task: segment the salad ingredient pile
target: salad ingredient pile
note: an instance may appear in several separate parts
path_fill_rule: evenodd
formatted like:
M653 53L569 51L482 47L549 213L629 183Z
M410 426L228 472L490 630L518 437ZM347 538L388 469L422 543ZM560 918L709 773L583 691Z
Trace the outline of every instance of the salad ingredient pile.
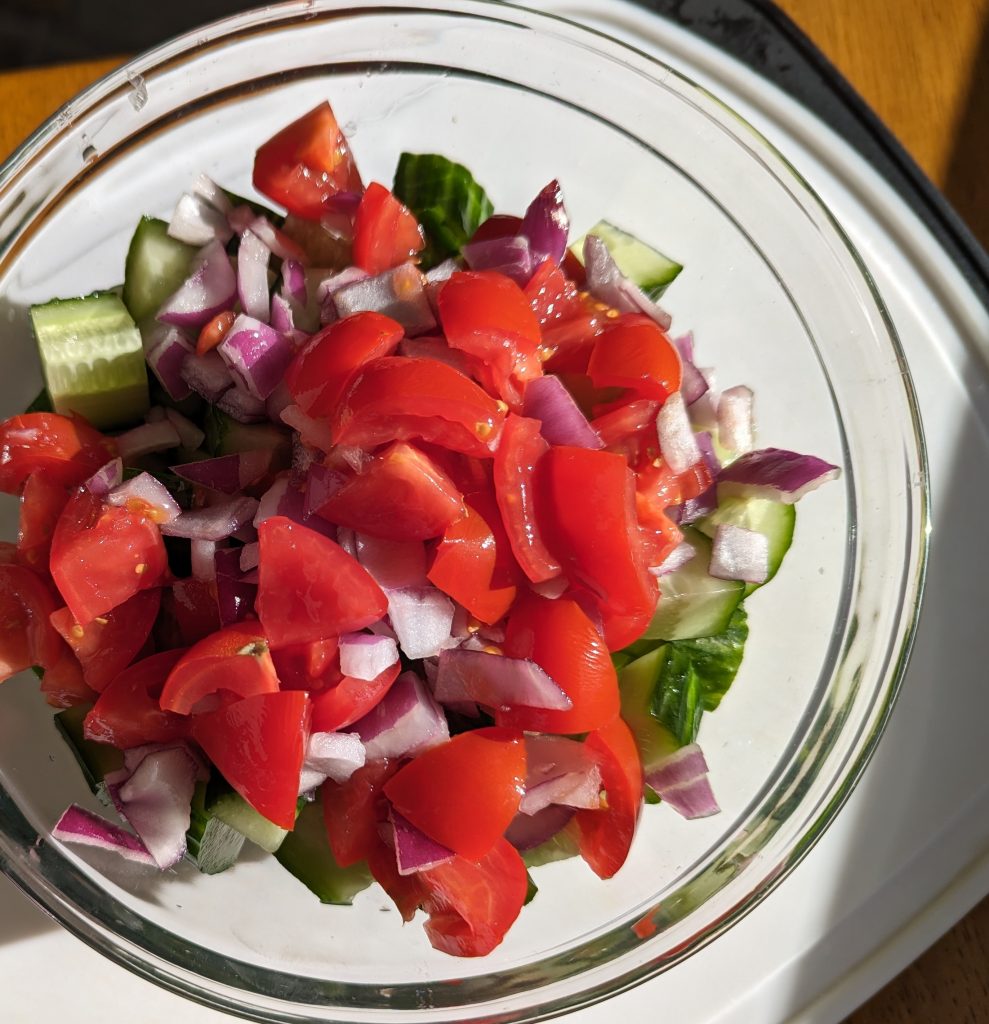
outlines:
M55 824L53 838L98 847L165 871L187 856L205 873L230 869L246 840L262 847L325 902L345 904L377 881L407 921L423 909L430 943L451 955L482 956L497 946L535 890L527 869L577 854L603 879L625 863L645 801L693 818L719 810L697 738L702 713L715 710L736 676L748 632L744 601L776 573L793 536L796 499L839 472L821 459L754 445L753 393L742 384L716 393L711 370L697 367L692 336L670 337L671 317L656 303L682 267L604 220L573 244L560 184L549 182L520 217L497 215L484 189L463 166L435 154L401 154L392 188L363 180L329 104L322 104L263 143L254 159L253 186L285 215L198 177L167 222L144 216L130 243L122 289L50 301L31 310L47 387L31 410L0 423L0 489L21 498L18 541L2 545L0 671L4 679L32 666L89 783L129 828L75 804Z

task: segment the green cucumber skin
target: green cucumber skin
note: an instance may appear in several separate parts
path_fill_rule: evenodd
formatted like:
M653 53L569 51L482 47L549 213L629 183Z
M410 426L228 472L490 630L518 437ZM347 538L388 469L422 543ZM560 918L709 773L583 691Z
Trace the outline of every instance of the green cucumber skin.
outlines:
M619 686L622 717L632 732L639 750L645 772L649 771L680 746L676 738L654 717L650 710L656 686L669 650L667 644L660 644L652 650L626 665L619 673Z
M188 276L197 251L194 247L171 238L167 233L168 224L163 220L146 216L141 218L132 238L126 258L123 300L136 323L142 324L154 317L167 298L176 292Z
M86 739L84 735L84 719L93 705L81 704L62 710L53 716L53 723L74 756L91 791L95 794L100 794L103 780L106 775L123 767L124 762L122 753L114 746Z
M226 784L222 782L218 785L212 782L206 797L205 811L269 853L275 853L289 833L268 820L247 803L236 791L226 788Z
M207 785L201 782L196 785L190 812L190 826L186 834L188 856L203 874L217 874L230 868L237 860L245 841L245 837L207 812L205 808Z
M606 244L620 271L642 289L654 302L660 298L668 286L679 274L683 268L681 264L660 253L633 235L602 219L586 233L599 237ZM571 252L582 262L585 235L570 246Z

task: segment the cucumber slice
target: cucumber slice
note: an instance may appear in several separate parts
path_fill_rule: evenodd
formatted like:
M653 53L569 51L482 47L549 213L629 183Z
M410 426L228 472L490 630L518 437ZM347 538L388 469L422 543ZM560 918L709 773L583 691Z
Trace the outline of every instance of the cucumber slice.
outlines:
M657 300L682 270L682 265L663 255L632 235L603 219L587 232L601 238L607 246L620 271L643 290L652 300ZM585 235L569 247L579 261L583 262L583 252Z
M763 498L729 497L723 498L719 496L719 506L713 513L695 524L702 533L713 538L718 525L733 525L762 533L767 537L769 544L769 571L765 583L774 577L791 545L795 528L796 510L794 505ZM746 596L764 584L750 584L745 585Z
M120 298L111 292L98 292L82 298L56 299L30 309L47 389L56 413L78 413L99 429L123 426L141 419L150 407L147 374L140 333Z
M701 637L721 633L727 628L732 615L745 594L745 585L742 581L720 580L709 575L711 540L698 530L688 528L683 530L684 540L695 547L696 553L692 559L674 572L659 578L660 600L652 620L643 635L643 639L660 639L671 640Z
M527 869L538 867L544 864L572 858L579 854L578 844L569 827L563 829L539 845L522 853L522 857Z
M652 713L655 692L670 651L669 644L660 644L651 651L626 665L618 674L621 705L621 715L632 732L638 746L644 769L647 773L681 745L671 731L664 726ZM697 699L697 717L701 713Z
M131 241L126 258L123 302L138 325L153 317L168 297L174 293L189 275L196 248L168 236L166 221L145 216L139 222Z
M87 703L68 708L55 714L53 720L55 726L74 756L91 791L102 799L106 796L103 781L106 775L123 767L124 763L121 751L110 745L86 739L83 730L85 717L93 705Z
M204 783L197 783L192 799L190 826L186 834L188 855L203 874L216 874L228 869L236 862L245 841L244 836L206 811L205 807L207 787Z
M280 427L272 423L241 423L215 407L210 405L203 422L203 428L206 434L204 446L212 455L219 456L251 451L275 450L291 464L291 435L288 429Z
M218 783L211 782L205 801L205 811L269 853L275 853L279 848L289 833L266 818L257 811L238 793L222 782Z
M355 895L372 884L373 878L365 861L343 868L336 863L327 839L321 801L305 804L297 819L295 829L287 835L274 855L280 864L315 894L325 904L350 905Z

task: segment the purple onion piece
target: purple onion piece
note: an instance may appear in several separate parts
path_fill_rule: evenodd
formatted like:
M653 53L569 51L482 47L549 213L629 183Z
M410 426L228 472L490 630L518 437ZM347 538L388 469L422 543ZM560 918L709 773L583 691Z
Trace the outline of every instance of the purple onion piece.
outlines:
M496 708L519 706L567 711L572 705L570 698L546 672L532 661L460 648L440 652L434 695L438 701L470 701Z
M295 349L290 341L267 324L243 314L238 317L217 349L239 386L262 403L272 392L283 377L295 354Z
M597 450L604 448L604 443L579 408L568 390L556 375L548 374L529 381L525 389L523 400L523 415L540 420L542 436L552 445L566 445Z
M221 625L225 626L233 624L254 615L258 584L240 571L240 553L235 547L215 550L214 563L217 609Z
M293 259L288 259L283 262L282 269L282 284L281 288L282 294L286 299L290 299L302 306L307 305L307 283L305 270L301 262Z
M412 263L404 263L379 275L362 279L338 288L333 294L333 300L338 317L342 318L363 311L375 311L394 319L411 335L426 333L436 328L436 321L425 292L423 275Z
M696 744L690 744L671 754L646 771L646 781L664 801L684 817L690 819L707 816L718 813L720 809L710 785L707 764L700 747Z
M170 237L190 245L201 247L215 240L225 245L232 236L233 232L224 213L219 210L200 195L186 193L178 201L168 226L167 233Z
M319 463L314 463L310 468L305 484L303 508L305 517L319 516L319 511L333 495L337 493L346 481L346 476L337 470Z
M175 293L166 300L157 316L158 320L181 327L198 329L219 313L232 308L236 299L236 276L223 246L217 239L202 248L198 254L191 274Z
M232 203L219 185L204 173L199 173L193 183L192 192L206 200L211 206L222 212L225 216L229 214L233 207Z
M349 267L344 270L327 277L318 283L316 290L316 302L320 309L320 322L325 325L338 319L334 296L338 291L355 282L366 280L369 276L367 272L357 267Z
M601 773L596 760L590 750L581 742L558 736L529 736L525 737L527 772L525 791L520 807L521 813L536 814L552 804L562 804L570 807L594 809L600 807Z
M718 507L717 485L713 484L696 498L686 500L679 508L679 516L676 522L682 526L689 525L713 513Z
M194 351L187 355L182 364L180 374L184 383L207 401L215 403L226 391L233 387L233 379L226 365L218 353L214 350L202 356L196 355Z
M175 429L179 436L182 448L195 451L205 442L205 433L193 422L177 410L170 408L165 408L165 416Z
M671 317L622 274L604 241L596 235L587 235L584 245L584 259L588 290L596 298L620 312L641 313L651 318L664 330L668 330L671 324Z
M230 495L236 494L259 481L270 470L273 453L271 449L243 452L171 466L171 471L180 477L195 484Z
M180 516L181 510L175 499L163 484L149 473L143 472L129 480L118 485L109 492L106 499L109 504L117 506L125 506L132 500L142 501L157 511L156 521L160 523L171 523Z
M559 182L554 179L543 188L526 210L519 231L529 242L534 269L547 259L558 265L562 261L567 245L570 223L564 204Z
M513 820L506 831L505 837L519 852L525 852L539 846L560 832L571 820L575 812L573 808L552 804L535 814L529 815L520 812Z
M687 414L682 395L678 391L668 397L661 407L657 417L657 429L661 454L673 473L678 474L687 470L701 459L701 452Z
M258 567L259 563L260 545L255 541L243 545L240 549L238 563L241 572L247 572Z
M656 576L664 576L676 571L691 560L696 554L696 548L688 542L683 541L671 551L660 565L654 567L650 567L649 571Z
M194 354L194 347L179 329L170 325L156 323L144 336L146 361L164 389L174 401L181 401L190 394L190 388L183 377L182 371L186 358Z
M704 431L695 432L695 439L703 460L712 474L712 479L717 477L721 469L721 464L715 451L712 437L710 432Z
M176 430L169 421L166 419L158 422L141 424L115 438L117 449L123 462L127 463L140 456L179 447L181 440Z
M383 590L417 589L428 587L426 545L421 541L399 541L373 537L355 533L355 557L374 579Z
M527 784L525 794L520 805L522 813L535 814L549 806L556 804L579 809L599 809L601 805L601 778L600 767L593 765L585 772L572 772L557 776L531 786Z
M363 633L348 633L339 637L339 654L340 670L344 676L367 681L373 680L399 660L398 648L395 641L389 637Z
M387 591L389 620L398 638L399 645L407 658L414 660L438 655L441 651L456 644L451 637L454 608L453 602L437 588L425 587Z
M157 866L154 859L139 838L74 803L64 812L52 830L52 837L57 840L114 852L127 860L149 866Z
M358 769L366 763L365 749L357 733L320 732L311 734L308 741L300 779L300 793L314 789L328 778L339 783L345 782Z
M226 413L232 418L243 423L259 423L268 419L266 402L235 386L224 392L216 401L217 408Z
M527 238L521 235L488 239L467 243L462 250L465 261L471 270L480 271L486 270L495 271L509 277L521 286L527 285L537 264Z
M723 390L719 398L716 412L718 428L718 441L722 448L733 456L737 456L752 451L755 436L753 402L754 398L752 390L743 384Z
M402 674L372 711L347 729L359 735L365 746L366 757L371 760L387 757L413 756L449 739L449 730L445 716L418 676L412 671Z
M408 875L437 866L450 860L454 857L453 851L431 839L393 808L389 808L389 816L393 827L396 858L399 874Z
M215 580L216 574L215 556L218 542L206 540L192 540L190 544L191 552L191 571L194 578L205 581Z
M257 500L246 496L241 496L212 506L183 512L176 520L162 526L162 533L166 535L195 539L219 541L229 537L242 527L251 522L259 504Z
M304 265L309 261L303 249L284 233L273 226L267 217L256 213L248 206L244 205L233 208L228 215L228 220L236 233L241 235L248 230L258 237L268 248L273 253L282 260L294 260Z
M424 336L412 339L406 338L401 341L399 347L399 354L412 358L434 359L450 366L469 377L471 372L466 353L450 348L442 337Z
M238 296L245 314L250 317L260 321L268 321L270 314L270 308L268 282L268 265L272 251L251 230L245 230L241 237L237 255L237 284Z
M298 432L304 443L325 453L331 451L334 446L334 440L328 423L323 420L316 420L304 413L300 407L293 404L283 409L281 413L281 421L285 424Z
M108 462L84 482L83 486L93 495L103 498L112 490L121 484L123 480L122 467L122 461L119 457Z
M728 580L741 580L749 583L760 584L765 582L769 574L769 542L765 534L730 524L721 524L717 527L712 544L709 574L716 578Z
M840 468L818 458L775 448L765 448L744 454L723 469L717 479L719 494L768 498L792 505L805 494L840 475Z
M280 334L288 335L295 331L294 314L291 304L283 295L277 294L271 298L270 326Z

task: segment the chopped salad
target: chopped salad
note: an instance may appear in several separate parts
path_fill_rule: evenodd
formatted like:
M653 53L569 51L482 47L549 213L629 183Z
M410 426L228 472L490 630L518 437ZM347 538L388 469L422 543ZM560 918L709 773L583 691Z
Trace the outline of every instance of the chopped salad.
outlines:
M47 388L29 410L0 423L0 489L20 497L19 537L0 549L0 678L31 667L105 814L73 804L53 828L54 839L99 847L163 871L187 857L208 874L232 868L246 841L266 849L323 902L345 904L377 882L408 921L423 909L429 942L451 955L490 953L536 891L528 869L564 856L579 856L603 879L625 863L645 802L691 819L719 811L697 736L702 714L715 710L737 674L747 637L746 599L776 573L793 536L796 499L839 472L821 459L754 444L753 392L743 384L716 392L711 370L698 366L691 334L675 336L659 300L682 267L606 220L573 241L560 183L547 184L520 217L499 214L468 169L440 155L402 153L391 188L364 179L326 102L265 141L254 157L253 186L284 214L199 176L167 222L142 217L128 248L122 289L52 300L31 310Z

